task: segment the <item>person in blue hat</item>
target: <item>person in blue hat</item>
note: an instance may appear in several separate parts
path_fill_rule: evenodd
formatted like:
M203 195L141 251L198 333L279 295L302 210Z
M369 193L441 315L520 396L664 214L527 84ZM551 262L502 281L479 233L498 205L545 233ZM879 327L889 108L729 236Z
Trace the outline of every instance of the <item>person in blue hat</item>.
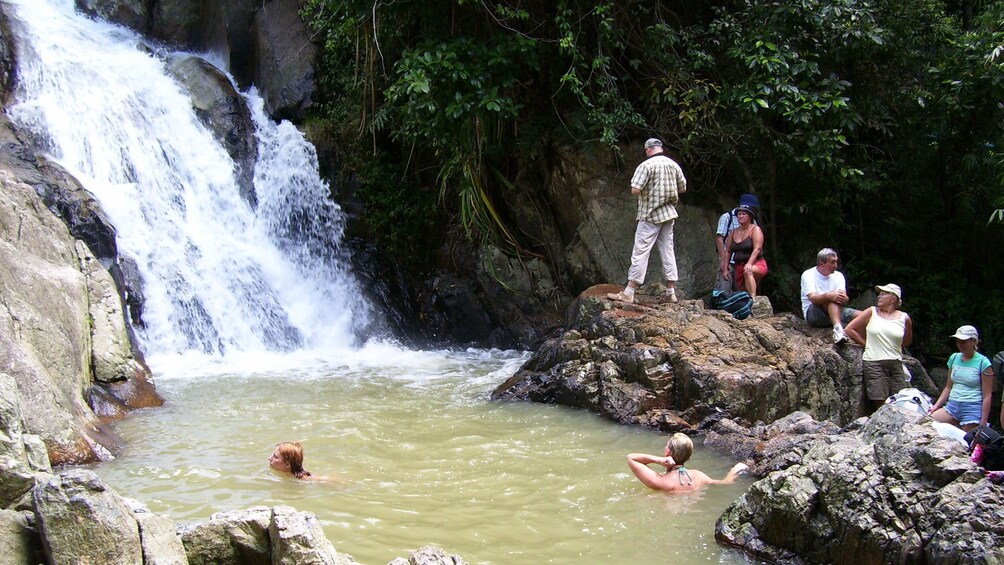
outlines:
M759 209L759 202L758 198L755 194L747 193L740 196L739 203L737 207L722 214L719 218L715 236L716 249L720 259L720 263L728 261L729 265L734 265L734 261L726 253L726 239L730 231L738 226L739 222L736 213L740 207L747 207L754 210Z

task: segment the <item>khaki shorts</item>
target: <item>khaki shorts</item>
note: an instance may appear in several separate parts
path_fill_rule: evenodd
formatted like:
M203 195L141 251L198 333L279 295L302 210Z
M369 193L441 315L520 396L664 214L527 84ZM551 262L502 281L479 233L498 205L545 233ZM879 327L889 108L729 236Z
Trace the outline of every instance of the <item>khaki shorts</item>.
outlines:
M863 372L863 379L867 398L874 401L885 400L890 396L909 386L908 377L905 371L902 361L894 359L862 362Z

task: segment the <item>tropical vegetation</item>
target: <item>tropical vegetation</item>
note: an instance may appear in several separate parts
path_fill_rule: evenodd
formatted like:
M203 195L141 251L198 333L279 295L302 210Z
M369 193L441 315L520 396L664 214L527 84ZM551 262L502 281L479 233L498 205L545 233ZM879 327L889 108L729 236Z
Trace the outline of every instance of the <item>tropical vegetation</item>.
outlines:
M897 281L908 290L905 309L913 313L921 339L935 356L951 346L946 338L961 323L977 324L994 348L1004 347L1004 221L1004 3L980 0L750 0L691 2L622 0L309 0L303 9L324 46L321 99L313 124L338 140L345 173L360 179L367 218L378 245L422 268L445 226L459 226L474 242L499 244L517 256L547 256L538 235L514 229L506 202L517 194L532 194L547 178L556 147L598 148L618 154L623 143L659 134L678 154L693 182L727 195L756 191L764 204L770 258L780 268L771 292L776 307L797 308L797 274L822 243L839 248L855 292L878 282Z

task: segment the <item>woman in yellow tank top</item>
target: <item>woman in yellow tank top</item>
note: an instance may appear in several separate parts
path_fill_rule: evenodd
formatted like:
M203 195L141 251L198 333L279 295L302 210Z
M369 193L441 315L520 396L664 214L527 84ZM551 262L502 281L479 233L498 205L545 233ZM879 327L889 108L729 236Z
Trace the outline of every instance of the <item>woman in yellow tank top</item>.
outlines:
M902 300L902 291L898 285L892 283L875 287L877 293L876 306L863 311L849 323L845 329L846 336L854 342L864 347L863 362L863 380L872 413L882 405L889 396L908 386L910 378L902 362L902 350L912 342L912 321L908 314L899 310Z

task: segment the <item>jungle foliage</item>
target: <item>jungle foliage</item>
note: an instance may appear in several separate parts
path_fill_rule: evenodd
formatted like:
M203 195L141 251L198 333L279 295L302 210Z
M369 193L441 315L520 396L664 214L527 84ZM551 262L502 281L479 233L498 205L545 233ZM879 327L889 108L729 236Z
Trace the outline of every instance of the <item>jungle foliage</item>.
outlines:
M695 185L712 187L707 197L757 191L765 208L769 255L776 276L771 295L776 307L797 309L797 273L810 265L820 246L838 248L854 293L891 280L902 285L920 337L938 355L951 346L945 337L963 322L977 324L993 348L1004 347L1004 291L1001 286L1004 237L1004 4L985 0L726 0L707 2L581 0L307 0L304 11L325 46L319 118L340 141L344 166L363 179L362 194L377 238L393 252L427 264L435 225L460 224L475 241L500 243L516 254L547 255L539 236L512 229L505 201L547 179L548 158L558 145L603 146L616 153L620 143L658 134L674 149Z

